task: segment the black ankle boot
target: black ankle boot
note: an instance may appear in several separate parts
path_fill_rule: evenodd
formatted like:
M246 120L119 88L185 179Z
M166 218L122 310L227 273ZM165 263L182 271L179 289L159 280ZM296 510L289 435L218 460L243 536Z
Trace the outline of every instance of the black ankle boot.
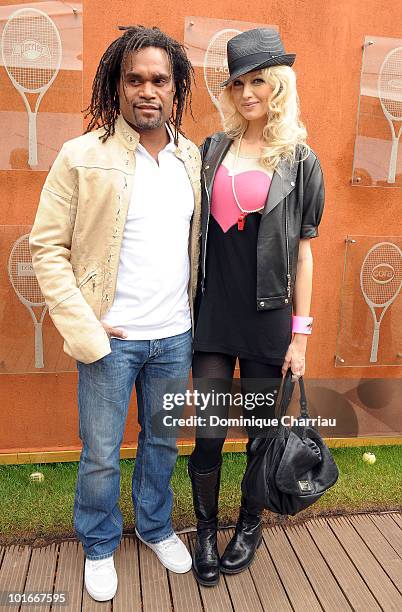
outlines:
M219 580L219 559L217 547L217 524L218 502L220 481L221 463L212 470L206 473L200 473L195 470L191 463L191 458L188 464L188 471L192 485L193 498L194 508L197 519L197 537L193 554L193 571L198 582L205 586L213 586L217 584Z
M246 499L242 498L242 502L238 519L234 535L228 544L220 561L220 568L223 573L232 574L238 573L249 567L253 560L257 549L260 546L262 538L262 528L261 513L257 510L253 509L253 513L247 507Z

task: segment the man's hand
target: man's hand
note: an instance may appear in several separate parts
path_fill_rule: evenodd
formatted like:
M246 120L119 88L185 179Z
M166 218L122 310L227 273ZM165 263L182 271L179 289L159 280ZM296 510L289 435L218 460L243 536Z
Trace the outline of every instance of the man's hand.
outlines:
M112 327L107 324L103 322L101 323L107 334L109 338L114 337L115 337L123 339L127 338L127 332L119 328Z

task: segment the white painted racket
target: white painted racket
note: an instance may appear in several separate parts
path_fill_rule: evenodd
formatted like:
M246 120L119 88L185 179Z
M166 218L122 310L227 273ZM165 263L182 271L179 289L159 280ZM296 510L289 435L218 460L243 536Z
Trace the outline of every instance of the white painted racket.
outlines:
M360 273L360 284L363 295L372 313L374 324L370 362L373 363L377 361L380 327L384 314L397 297L400 291L402 284L402 251L395 243L382 242L374 245L367 253L363 262ZM378 320L375 308L383 308Z
M25 234L18 239L14 244L10 253L8 264L8 270L10 281L17 296L24 306L29 310L34 324L35 334L35 368L44 368L43 353L42 325L47 309L47 307L34 272L32 262L29 246L29 234ZM42 307L41 314L38 321L32 307Z
M37 114L41 100L55 79L59 71L62 57L62 46L59 31L50 17L42 11L32 8L24 8L13 12L7 20L2 35L1 48L3 64L13 85L20 94L24 102L28 116L29 135L28 142L29 156L28 163L31 167L38 165L37 152L37 128L36 124ZM38 94L33 112L25 94Z
M402 124L397 134L393 121L402 122L402 47L398 47L390 51L385 58L380 70L378 80L378 94L383 112L391 128L392 144L387 182L390 183L395 183L395 179L397 163L399 139L402 132Z
M224 115L219 100L220 95L222 91L221 83L225 81L229 75L227 60L227 42L236 35L240 33L240 30L230 29L224 29L214 34L209 43L204 56L204 77L208 92L213 103L219 113L223 125Z

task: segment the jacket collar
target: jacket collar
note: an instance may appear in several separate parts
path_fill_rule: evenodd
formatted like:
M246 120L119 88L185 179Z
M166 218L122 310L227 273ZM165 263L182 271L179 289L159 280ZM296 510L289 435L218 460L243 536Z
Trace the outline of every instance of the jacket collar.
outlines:
M125 146L130 150L135 150L140 140L140 134L132 128L126 121L121 114L117 118L115 124L115 131L118 137L123 140ZM176 156L183 161L187 160L189 155L188 153L191 149L191 143L179 133L178 142L175 152ZM169 136L172 136L172 130L169 125Z
M130 150L135 150L139 142L140 138L139 134L127 123L121 113L117 118L115 125L115 132L120 139L122 139L126 147Z
M298 165L297 163L292 163L288 160L283 160L278 165L273 174L266 204L263 212L263 216L272 211L277 205L281 201L286 198L295 187ZM218 139L212 138L216 143L209 157L207 152L203 168L207 188L210 196L211 195L214 178L218 168L225 156L233 141L224 134L219 134Z
M282 160L275 169L272 179L266 204L262 215L265 216L275 208L279 202L285 199L291 192L295 188L298 165L297 163L292 163L288 160Z

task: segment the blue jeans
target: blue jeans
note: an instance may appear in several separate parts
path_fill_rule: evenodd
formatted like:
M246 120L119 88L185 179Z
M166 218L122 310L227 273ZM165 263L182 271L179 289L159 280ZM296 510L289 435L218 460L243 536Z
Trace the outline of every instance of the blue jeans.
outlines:
M151 543L156 543L169 537L173 532L171 520L173 497L170 482L177 456L176 441L174 437L156 437L151 430L152 413L162 408L162 385L156 383L164 379L177 379L177 394L185 391L191 364L192 351L191 330L182 334L158 340L127 340L111 339L112 353L91 364L78 363L79 378L78 389L79 421L79 434L83 444L78 473L74 506L74 526L88 559L101 559L110 556L119 544L122 535L123 521L119 506L120 488L120 451L132 389L136 385L139 423L141 427L132 482L132 495L136 518L136 528L142 538Z

